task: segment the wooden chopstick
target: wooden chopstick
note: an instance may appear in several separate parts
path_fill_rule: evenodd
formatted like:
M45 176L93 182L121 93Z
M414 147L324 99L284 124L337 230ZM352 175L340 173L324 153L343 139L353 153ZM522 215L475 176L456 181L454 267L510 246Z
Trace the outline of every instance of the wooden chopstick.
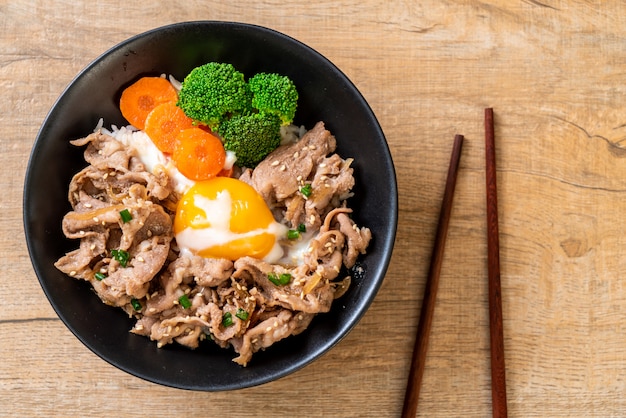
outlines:
M505 373L502 308L500 274L499 239L495 150L494 117L492 108L486 108L485 113L485 138L486 172L487 227L488 243L488 287L490 336L491 367L492 413L494 418L502 418L507 417L506 382Z
M464 136L456 134L454 142L440 213L437 229L422 305L406 390L402 414L403 418L415 418L418 404L420 387L423 374L428 344L428 340L431 327L439 279L450 216L457 174Z

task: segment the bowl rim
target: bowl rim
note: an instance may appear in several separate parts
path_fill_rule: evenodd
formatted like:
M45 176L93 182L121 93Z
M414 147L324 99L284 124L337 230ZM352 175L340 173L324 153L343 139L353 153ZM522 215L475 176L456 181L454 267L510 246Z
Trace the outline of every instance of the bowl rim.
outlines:
M392 256L398 221L398 198L396 174L388 144L378 121L370 106L351 80L335 65L319 52L295 38L273 29L254 24L231 21L205 20L195 20L169 24L151 29L132 36L107 49L88 64L67 84L53 104L43 120L32 147L27 165L23 190L23 224L27 247L33 268L46 297L65 326L91 351L99 357L115 367L141 379L166 386L189 390L218 391L238 389L256 386L279 379L305 367L326 353L343 339L359 322L371 305L383 282ZM78 80L82 79L112 54L154 34L165 31L188 27L189 26L223 26L231 28L252 29L294 44L299 48L303 48L318 59L323 61L342 78L353 94L361 100L373 120L378 135L383 140L381 145L386 151L385 157L389 162L390 200L387 204L389 216L385 223L390 229L380 244L384 255L380 269L380 276L364 289L365 293L361 298L366 302L358 304L358 311L351 316L352 320L342 326L336 334L305 358L271 374L256 376L244 383L236 382L214 386L185 385L141 372L104 356L95 345L91 343L75 330L70 321L51 296L42 267L37 260L37 251L33 242L33 233L30 223L31 194L28 192L33 182L33 165L38 156L41 141L57 107Z

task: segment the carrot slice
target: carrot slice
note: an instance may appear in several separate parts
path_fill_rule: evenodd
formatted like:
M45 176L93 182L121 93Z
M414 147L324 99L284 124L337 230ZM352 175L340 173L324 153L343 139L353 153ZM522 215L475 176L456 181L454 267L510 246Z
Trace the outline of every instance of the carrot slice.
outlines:
M193 128L193 120L186 115L183 110L176 106L175 102L167 102L158 105L149 113L145 121L145 131L160 151L171 154L174 150L178 133L185 129Z
M178 95L176 90L169 81L164 78L158 77L142 77L123 91L120 100L120 109L122 114L127 121L138 129L144 129L146 117L159 104L171 101L177 101Z
M214 177L223 169L225 161L226 155L223 145L220 139L212 134L198 127L183 130L177 135L176 144L172 157L179 171L188 178L196 181L207 180Z

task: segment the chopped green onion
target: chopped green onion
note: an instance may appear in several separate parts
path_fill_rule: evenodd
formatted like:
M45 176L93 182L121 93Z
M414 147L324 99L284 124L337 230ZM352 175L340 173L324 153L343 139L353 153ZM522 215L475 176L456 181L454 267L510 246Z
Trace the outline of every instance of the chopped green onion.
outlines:
M306 228L305 224L299 224L296 229L292 229L288 230L287 234L287 238L290 240L294 240L300 238L301 233L302 233L306 232Z
M240 319L244 321L246 321L249 317L249 313L243 309L241 308L240 307L235 315L235 316Z
M128 209L125 209L119 212L119 213L123 222L126 223L130 222L132 220L132 216Z
M269 280L274 284L278 286L280 285L280 283L278 279L278 276L274 273L268 273L268 280Z
M130 302L132 306L135 311L139 311L142 309L142 305L141 304L137 299L133 298Z
M129 252L120 249L120 250L113 249L112 251L111 249L111 254L114 259L117 260L122 267L126 267L130 256Z
M100 272L96 272L94 275L95 278L100 281L106 278L107 277L104 273Z
M279 281L281 285L285 285L289 283L291 281L292 277L293 276L289 273L283 273L279 275Z
M311 184L306 184L300 188L300 193L307 198L311 196L312 192L312 188Z
M186 294L183 294L178 300L179 304L185 309L187 309L191 307L193 305Z
M233 325L232 313L228 312L223 313L222 324L225 327L229 327Z
M268 278L271 282L277 286L283 286L287 284L291 281L292 275L289 273L283 273L279 275L277 275L274 273L268 273Z

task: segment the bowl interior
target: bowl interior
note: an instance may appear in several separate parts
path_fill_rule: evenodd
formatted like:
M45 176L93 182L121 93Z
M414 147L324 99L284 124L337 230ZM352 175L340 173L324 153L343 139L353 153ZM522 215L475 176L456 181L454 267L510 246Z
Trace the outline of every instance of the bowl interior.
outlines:
M368 104L344 74L317 52L293 39L270 29L238 23L205 21L175 24L141 34L112 48L83 70L60 96L43 123L30 156L24 187L24 226L31 260L44 292L62 321L92 351L111 364L134 375L156 383L185 389L215 391L254 386L282 377L304 366L339 342L356 323L371 303L383 280L391 256L397 224L397 191L395 174L389 150L382 131ZM160 349L149 339L128 333L133 323L121 310L104 305L85 282L70 279L54 267L53 263L66 252L76 248L79 242L67 240L61 230L61 219L70 208L67 202L67 188L72 176L86 165L82 157L83 150L70 145L68 141L85 136L93 130L101 117L106 125L126 125L117 107L121 91L140 76L170 74L180 81L194 67L210 61L229 62L247 76L261 71L282 73L293 79L301 95L295 123L311 128L320 119L337 138L339 155L355 158L355 196L350 202L357 224L370 227L374 237L366 255L360 260L364 273L355 277L349 291L334 303L331 312L317 316L306 332L294 337L290 337L255 355L249 365L243 368L231 361L235 353L207 343L194 351L173 344Z

